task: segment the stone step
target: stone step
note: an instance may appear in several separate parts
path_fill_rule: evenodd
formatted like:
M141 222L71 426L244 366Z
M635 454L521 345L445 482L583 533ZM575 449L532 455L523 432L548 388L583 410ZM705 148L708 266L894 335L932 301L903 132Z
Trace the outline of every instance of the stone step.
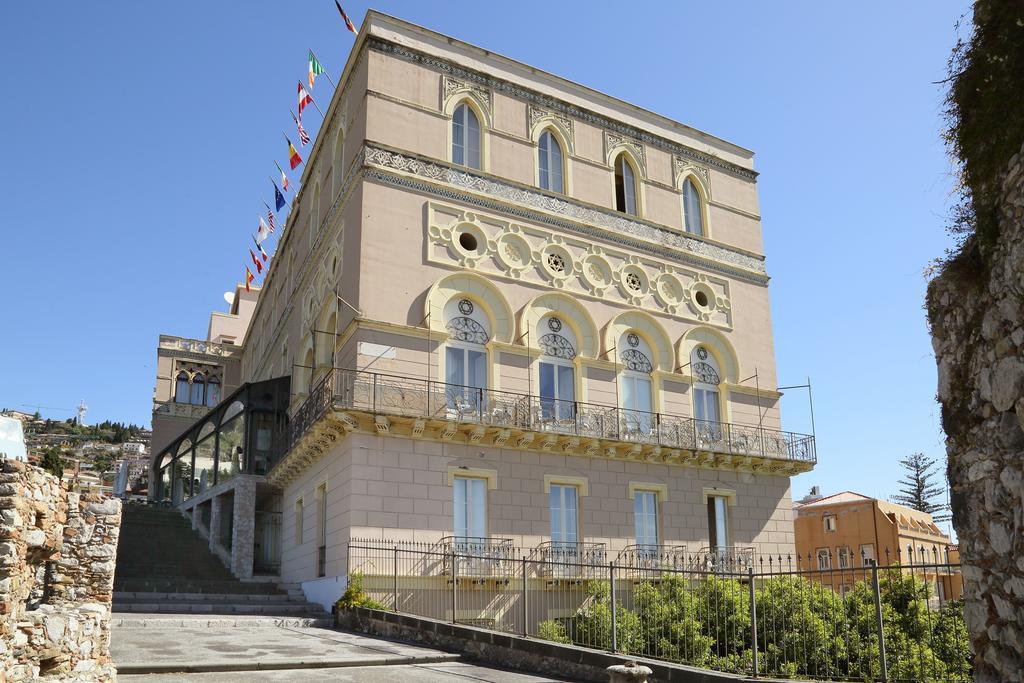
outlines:
M178 615L165 613L159 614L132 613L115 611L112 615L111 622L112 628L145 628L162 629L185 628L233 628L256 627L296 628L309 627L328 628L333 626L333 618L329 616L269 616L247 615L202 615L190 614Z
M114 602L154 602L165 601L192 602L246 602L259 603L282 602L298 602L287 593L262 594L232 593L179 593L157 592L126 592L114 591L113 596ZM306 602L303 597L302 602Z
M168 578L163 579L155 578L135 578L119 577L115 574L114 589L119 592L152 593L194 593L217 594L233 593L258 594L278 594L279 592L272 584L250 583L245 583L234 580L223 580Z
M322 617L328 616L320 607L302 603L269 604L249 603L181 603L159 602L147 603L143 602L123 603L118 602L113 605L114 611L118 613L179 614L253 615L280 616Z

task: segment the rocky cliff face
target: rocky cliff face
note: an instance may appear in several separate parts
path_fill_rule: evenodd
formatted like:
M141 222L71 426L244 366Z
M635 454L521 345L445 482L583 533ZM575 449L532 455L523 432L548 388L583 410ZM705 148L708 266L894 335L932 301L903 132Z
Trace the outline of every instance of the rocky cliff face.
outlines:
M943 425L947 435L948 471L952 491L953 521L959 536L965 586L965 614L975 653L976 681L1024 682L1024 454L1024 149L1009 162L1001 180L998 211L999 236L986 246L974 244L975 257L954 259L929 286L927 305L939 375L938 397L943 409Z

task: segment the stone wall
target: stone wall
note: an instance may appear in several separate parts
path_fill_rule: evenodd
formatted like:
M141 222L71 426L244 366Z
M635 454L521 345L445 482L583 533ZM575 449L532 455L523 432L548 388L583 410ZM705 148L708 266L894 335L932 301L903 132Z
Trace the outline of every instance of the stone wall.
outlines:
M963 568L966 621L973 640L976 681L1024 681L1024 489L1024 247L1024 149L1011 160L1001 179L998 239L982 243L977 239L959 258L953 259L929 286L928 310L938 368L938 397L943 407L943 425L947 435L948 471L952 494L953 519L959 538Z
M18 461L0 461L0 608L3 617L0 627L0 681L19 681L40 678L110 681L117 677L109 655L111 604L115 558L121 511L119 501L69 492L64 483L42 470Z

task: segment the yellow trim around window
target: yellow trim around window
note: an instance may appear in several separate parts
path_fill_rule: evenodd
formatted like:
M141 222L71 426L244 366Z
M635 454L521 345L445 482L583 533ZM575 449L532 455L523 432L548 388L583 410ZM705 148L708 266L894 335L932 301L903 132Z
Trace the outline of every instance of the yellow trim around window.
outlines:
M628 496L630 500L635 499L635 496L638 491L647 492L654 492L657 496L657 502L660 503L667 501L668 497L668 489L666 484L643 482L630 481L628 484Z
M448 485L453 486L455 478L481 479L487 480L487 490L495 490L497 487L497 470L480 468L474 468L454 466L447 467L448 477Z
M549 474L544 476L544 493L550 493L551 485L556 485L575 486L578 490L578 492L581 497L589 495L589 481L586 477L581 477L565 475L555 475Z

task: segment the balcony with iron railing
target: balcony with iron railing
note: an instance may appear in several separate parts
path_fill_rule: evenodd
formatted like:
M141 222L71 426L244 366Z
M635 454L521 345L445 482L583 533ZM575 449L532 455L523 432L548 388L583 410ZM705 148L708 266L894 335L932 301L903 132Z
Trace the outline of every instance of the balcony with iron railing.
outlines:
M362 428L375 432L419 436L431 434L445 440L464 432L469 442L550 450L628 457L657 458L669 461L737 467L744 464L792 473L810 470L816 462L815 437L761 426L702 420L691 417L641 411L579 401L567 401L534 395L456 385L436 380L371 372L332 369L313 386L306 401L291 415L289 441L292 451L325 416L333 417L344 430Z
M615 560L616 564L626 567L638 569L682 569L687 568L688 557L685 545L675 544L632 544L625 547L618 555Z
M159 349L167 351L214 356L223 358L238 355L242 347L233 344L194 339L162 334L159 338Z
M607 563L607 547L605 543L587 542L545 541L533 548L527 559L536 564L538 576L566 578L573 577L585 577L603 574Z

